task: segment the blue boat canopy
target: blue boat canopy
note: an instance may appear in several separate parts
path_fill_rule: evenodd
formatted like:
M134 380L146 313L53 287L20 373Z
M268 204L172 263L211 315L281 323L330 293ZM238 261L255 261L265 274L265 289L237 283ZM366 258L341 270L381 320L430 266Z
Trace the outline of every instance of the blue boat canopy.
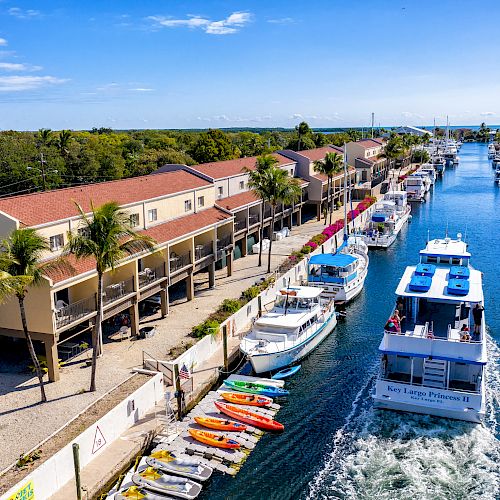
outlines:
M373 214L372 219L373 222L385 222L387 218L385 215L381 214Z
M336 254L318 254L311 257L309 261L309 265L321 265L337 267L346 267L357 260L353 255L347 254L338 253Z

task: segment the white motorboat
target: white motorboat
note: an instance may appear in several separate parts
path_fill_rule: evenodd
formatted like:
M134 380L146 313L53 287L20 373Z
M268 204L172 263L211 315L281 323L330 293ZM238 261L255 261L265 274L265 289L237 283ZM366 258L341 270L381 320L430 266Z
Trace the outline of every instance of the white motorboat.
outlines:
M425 201L425 195L427 191L426 186L425 177L418 175L411 175L406 178L405 182L405 186L407 194L408 201L412 201L421 202Z
M277 370L295 363L307 355L329 335L336 325L337 321L333 300L321 296L322 290L316 287L300 286L293 286L282 289L276 298L273 309L256 320L250 333L243 338L240 344L240 351L250 359L254 372L261 373Z
M434 168L436 172L437 175L444 175L445 169L445 163L444 159L441 155L437 154L436 154L432 156L431 160L431 164Z
M447 238L431 240L420 254L420 264L407 267L396 291L396 308L400 313L401 321L395 312L387 322L379 349L382 355L381 367L376 384L374 400L376 408L413 412L476 422L480 422L485 413L485 370L487 362L486 334L484 321L482 273L470 267L470 255L460 233L455 240Z
M488 143L488 158L492 159L495 156L496 152L495 144L494 143L490 143L489 145Z
M375 205L374 211L363 232L363 240L368 247L375 247L388 248L395 240L401 229L410 217L411 207L407 202L407 195L406 191L392 191L385 194L383 199Z
M430 180L432 185L434 185L437 179L437 174L435 169L433 165L429 163L426 163L422 164L419 170L419 171L423 172L428 176Z
M495 171L495 183L500 184L500 165L497 165L497 167Z

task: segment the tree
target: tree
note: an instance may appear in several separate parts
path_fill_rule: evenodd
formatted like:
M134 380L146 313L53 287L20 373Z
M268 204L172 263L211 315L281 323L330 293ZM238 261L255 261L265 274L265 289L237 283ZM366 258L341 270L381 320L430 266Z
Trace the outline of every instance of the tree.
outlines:
M404 150L404 146L401 137L396 134L391 136L386 146L384 152L379 156L386 158L389 164L388 166L390 170L392 164L396 160L403 154Z
M46 147L52 144L53 139L52 136L52 131L49 129L43 128L38 131L36 138L37 138L37 145L40 147L44 146Z
M262 155L256 159L256 170L245 169L249 176L249 185L262 200L261 211L261 222L259 232L259 251L258 266L262 266L262 244L264 228L264 216L265 202L268 200L260 194L265 194L265 183L267 182L266 171L270 168L275 167L278 162L277 158L271 155Z
M72 138L72 134L71 131L67 130L63 130L59 132L59 135L57 143L57 144L62 156L67 156L68 152L68 147Z
M328 211L330 214L330 224L332 224L333 208L333 203L332 188L333 178L335 174L343 170L343 156L334 152L328 152L323 160L315 161L314 164L314 170L327 176L328 180L327 207L327 211L325 215L325 224L326 226Z
M287 171L275 166L270 166L260 172L258 177L250 177L249 186L263 202L268 202L271 206L270 242L269 247L267 272L271 273L272 237L274 229L276 208L279 203L285 204L292 203L300 197L301 193L301 188L298 180L289 176Z
M301 149L301 142L302 138L310 134L311 130L307 122L304 121L300 123L299 124L296 128L298 135L298 143L297 150L300 151Z
M204 163L227 160L239 157L239 150L233 146L227 135L220 130L215 129L211 129L207 132L202 133L190 152L190 155L199 163Z
M99 207L95 207L91 203L91 216L87 215L79 204L75 204L81 216L84 230L76 234L68 232L68 243L65 249L66 253L74 254L77 259L86 258L91 258L95 260L98 279L97 308L97 318L95 327L92 332L92 342L93 346L90 391L96 391L96 381L97 355L102 352L103 291L103 274L108 269L113 270L121 259L138 252L151 249L155 242L149 237L137 233L131 229L129 215L120 209L119 205L115 202L108 202Z
M16 296L18 300L23 331L31 358L39 381L42 403L47 401L44 387L43 374L39 361L36 355L30 333L27 324L25 305L25 299L29 286L37 286L41 284L44 272L54 268L58 268L63 265L58 259L42 263L45 252L49 250L49 245L46 239L40 235L32 228L14 230L7 239L2 242L1 249L0 265L3 272L3 284L4 292L10 293Z

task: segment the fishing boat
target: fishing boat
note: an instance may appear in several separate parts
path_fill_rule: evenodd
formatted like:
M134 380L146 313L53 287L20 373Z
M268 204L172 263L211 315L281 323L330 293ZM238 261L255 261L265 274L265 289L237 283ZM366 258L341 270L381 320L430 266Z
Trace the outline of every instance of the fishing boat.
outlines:
M395 240L400 231L404 225L409 219L411 210L411 206L407 203L407 195L406 191L392 191L385 194L383 199L375 205L374 211L371 217L367 223L363 232L363 240L368 247L388 248Z
M164 474L157 469L150 467L144 469L132 475L132 482L137 486L156 493L191 500L195 499L200 493L202 488L200 484L188 479Z
M235 440L220 434L215 433L207 431L192 429L188 429L189 434L198 441L211 446L227 449L238 449L241 445Z
M297 373L300 369L302 365L294 365L296 366L291 366L279 371L273 375L272 374L272 379L277 380L282 380L290 377Z
M165 473L178 475L198 481L203 482L210 478L213 472L212 468L203 464L199 460L188 458L179 458L175 456L175 454L166 450L159 449L152 452L146 459L146 464Z
M229 404L215 401L215 405L219 411L233 418L235 418L252 426L269 431L280 431L284 430L284 425L272 419L246 409L241 407L237 407Z
M200 425L211 429L218 430L233 431L237 432L244 431L247 429L246 425L242 424L241 423L213 417L194 417L195 422Z
M485 372L487 361L486 337L483 304L482 273L470 266L471 255L467 250L467 246L459 233L456 239L446 238L429 241L424 250L420 250L420 264L407 267L396 289L396 311L388 321L379 348L382 355L381 366L375 388L374 403L377 408L406 411L475 422L480 422L485 413Z
M231 403L262 407L270 406L273 402L272 398L257 395L240 393L228 392L222 392L221 395L222 398Z
M422 202L425 201L425 195L427 191L425 178L423 176L415 175L411 175L406 178L405 182L405 186L407 194L408 201Z
M256 320L251 330L242 340L240 344L240 351L250 359L253 369L257 374L277 370L297 362L308 354L327 337L335 327L337 320L333 300L321 296L323 290L313 287L295 286L282 289L277 295L272 310ZM265 392L254 392L260 394L272 397L279 396L281 391L268 386ZM256 384L247 384L235 382L228 382L235 385L236 390L249 386L253 390Z
M224 381L224 385L234 390L247 393L271 397L275 397L288 396L290 392L277 386L266 385L259 383L249 382L237 380L231 380L229 379Z

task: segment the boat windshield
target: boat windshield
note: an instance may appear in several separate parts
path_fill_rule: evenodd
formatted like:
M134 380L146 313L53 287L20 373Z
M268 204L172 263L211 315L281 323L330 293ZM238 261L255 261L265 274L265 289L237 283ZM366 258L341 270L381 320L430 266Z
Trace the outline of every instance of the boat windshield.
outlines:
M276 301L275 306L279 308L285 308L285 307L289 310L297 309L301 310L310 308L317 304L318 304L318 297L310 298L299 298L295 296L283 295L278 297Z

